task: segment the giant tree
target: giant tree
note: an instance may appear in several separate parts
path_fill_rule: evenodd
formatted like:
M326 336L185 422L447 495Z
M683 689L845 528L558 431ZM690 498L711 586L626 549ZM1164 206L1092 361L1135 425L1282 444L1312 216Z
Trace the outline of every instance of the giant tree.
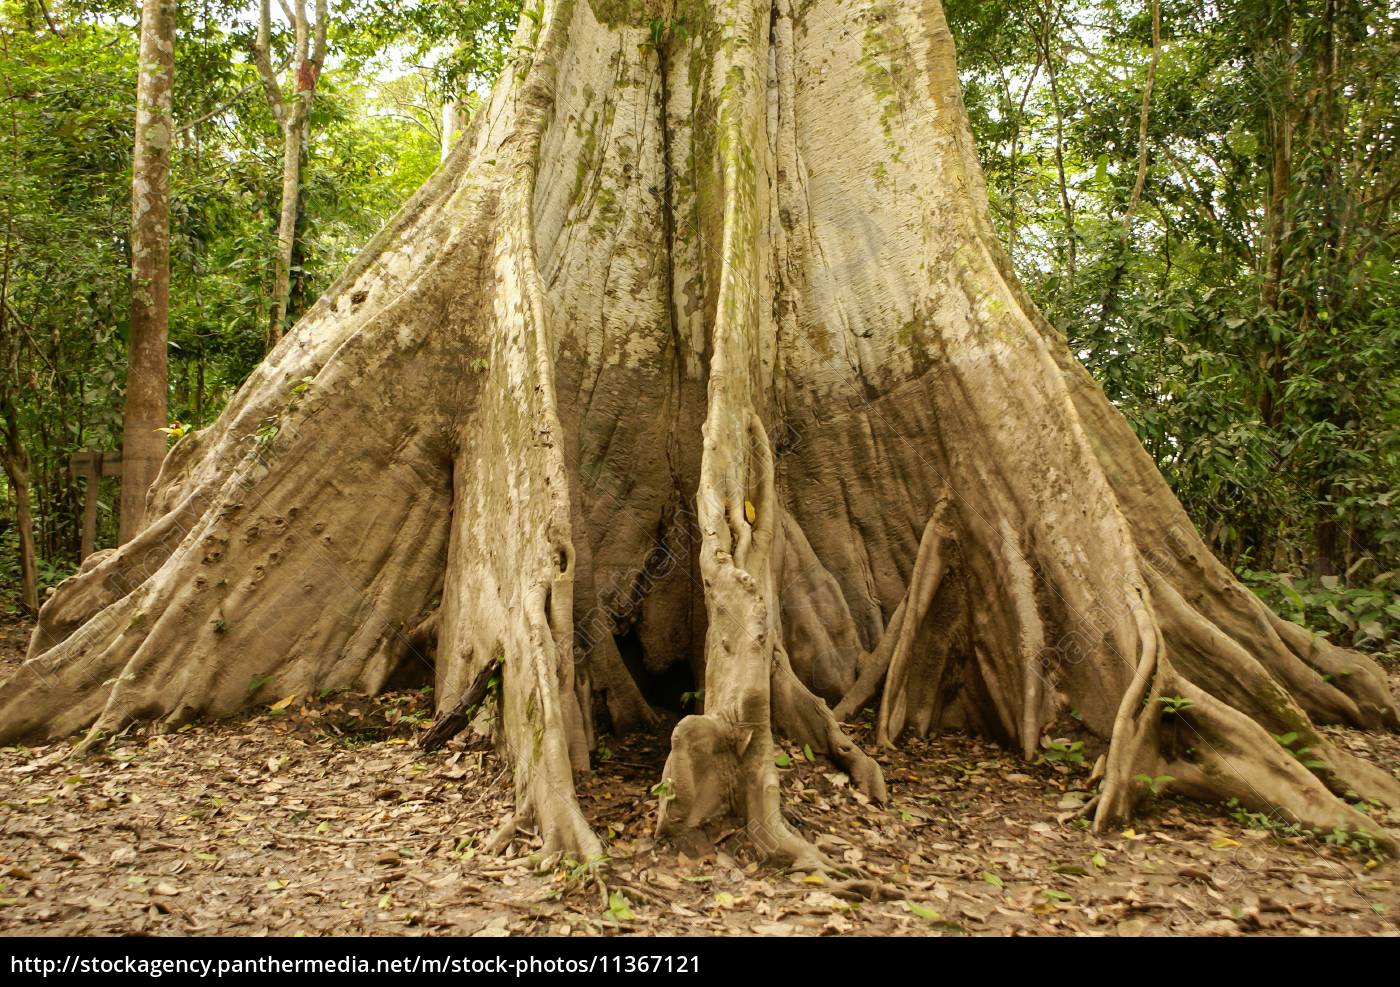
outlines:
M830 866L781 816L773 731L833 757L872 798L884 795L879 767L851 741L837 719L878 697L877 743L944 727L977 730L1034 755L1044 736L1075 725L1106 742L1094 823L1121 821L1149 790L1144 774L1187 796L1234 799L1310 827L1379 828L1346 795L1400 805L1400 782L1333 743L1317 724L1400 727L1378 667L1269 613L1207 550L1132 431L1015 281L994 235L955 71L953 44L938 0L549 0L523 17L510 70L440 170L272 351L213 426L183 438L167 457L140 536L62 584L42 612L26 666L0 689L0 736L44 739L87 728L87 747L142 718L173 728L265 698L334 687L374 690L432 655L437 700L445 712L497 662L503 666L496 724L514 770L518 819L533 818L547 851L589 856L601 850L573 794L597 732L645 726L677 682L704 688L700 708L678 722L658 790L661 829L678 834L732 817L775 859Z

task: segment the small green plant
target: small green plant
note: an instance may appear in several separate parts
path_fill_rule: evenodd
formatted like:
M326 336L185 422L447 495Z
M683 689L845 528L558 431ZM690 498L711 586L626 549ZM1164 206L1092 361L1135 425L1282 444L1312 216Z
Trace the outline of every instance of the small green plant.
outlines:
M275 442L280 430L280 415L275 415L264 419L257 429L247 437L253 443L255 453L260 456L266 453Z
M630 908L630 904L625 896L620 891L614 891L609 895L608 912L617 922L633 922L636 917Z
M1283 734L1272 735L1274 739L1298 761L1305 767L1312 769L1320 769L1326 766L1323 762L1313 757L1308 757L1313 748L1305 746L1294 747L1299 740L1299 735L1292 730Z
M682 693L679 700L682 707L687 708L703 704L705 693L703 689L687 692Z
M1161 706L1164 715L1175 715L1193 706L1194 702L1187 697L1175 696L1161 696L1156 699Z
M1374 835L1368 831L1360 829L1350 830L1342 826L1338 826L1323 837L1327 844L1365 856L1372 857L1379 857L1379 846Z
M1154 776L1147 774L1139 774L1134 776L1134 780L1146 786L1150 791L1153 796L1160 794L1161 788L1167 784L1174 780L1173 776L1167 775Z
M581 862L571 858L566 858L562 863L568 882L574 885L581 885L595 878L599 870L607 864L610 859L605 855L595 855Z
M1349 801L1356 810L1365 814L1373 814L1383 807L1367 800L1358 793L1353 790L1348 789L1344 797Z
M1081 765L1085 762L1084 745L1082 741L1071 741L1060 739L1043 738L1041 742L1042 752L1039 760L1043 763Z
M684 43L690 34L686 19L683 15L668 23L664 18L656 17L649 22L649 36L642 46L643 50L648 47L660 53L664 47L670 43Z
M673 780L669 778L665 778L650 789L651 793L659 798L668 800L674 798L675 794L675 788Z
M1230 818L1251 829L1271 832L1281 838L1302 835L1304 831L1296 824L1285 822L1277 817L1246 809L1237 799L1231 798L1227 804Z
M523 81L533 63L535 53L543 27L545 9L543 0L539 0L534 6L526 6L521 9L521 15L530 22L530 36L508 57L514 68L514 73L518 81Z

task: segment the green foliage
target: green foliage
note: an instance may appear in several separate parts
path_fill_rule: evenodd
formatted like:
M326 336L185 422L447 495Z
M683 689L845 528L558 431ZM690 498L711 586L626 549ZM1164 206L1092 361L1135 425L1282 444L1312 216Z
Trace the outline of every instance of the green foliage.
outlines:
M1310 756L1312 748L1307 746L1298 746L1300 738L1296 732L1289 731L1281 734L1271 736L1294 758L1304 766L1310 769L1321 769L1326 767L1325 763Z
M1367 650L1390 662L1400 662L1400 573L1394 570L1377 575L1365 586L1348 587L1337 577L1296 579L1283 574L1244 572L1246 584L1267 603L1281 614L1338 644Z
M1084 745L1082 741L1072 741L1061 739L1054 739L1046 737L1041 739L1041 749L1040 762L1052 764L1081 765L1085 762Z
M1351 829L1338 825L1329 832L1321 832L1304 828L1295 823L1285 822L1276 816L1246 809L1235 798L1228 802L1231 819L1252 829L1267 831L1282 839L1320 839L1327 845L1370 858L1378 858L1381 853L1375 834L1363 829Z
M50 0L46 13L30 0L0 0L0 251L6 270L0 320L0 405L13 408L29 463L41 594L76 566L83 491L68 475L68 457L81 449L115 450L120 446L128 307L130 196L137 38L130 5L101 0ZM280 187L280 138L248 57L251 27L246 3L214 2L180 6L176 49L175 134L171 177L170 438L210 424L265 351ZM408 5L384 0L349 0L332 11L331 57L319 81L310 130L293 276L293 316L310 305L366 241L438 165L442 104L452 99L473 110L499 70L514 29L518 0L426 0ZM0 521L0 575L8 604L19 577L12 527ZM102 483L97 544L111 545L115 536L115 480ZM273 62L283 65L292 39L284 29L273 38ZM13 518L14 492L0 475L0 513ZM266 422L251 440L264 448L276 435Z
M1164 786L1174 780L1173 776L1167 775L1162 775L1154 776L1149 774L1143 773L1134 776L1134 780L1148 788L1152 795L1157 796Z
M1124 215L1137 176L1138 120L1151 46L1149 0L946 0L971 118L1001 235L1030 294L1123 411L1209 543L1229 564L1259 571L1339 575L1344 585L1362 586L1400 565L1400 286L1395 274L1396 190L1400 185L1400 58L1392 6L1378 0L1339 5L1317 0L1162 3L1162 44L1149 115L1145 187L1124 241ZM1340 638L1373 649L1380 638L1333 619Z

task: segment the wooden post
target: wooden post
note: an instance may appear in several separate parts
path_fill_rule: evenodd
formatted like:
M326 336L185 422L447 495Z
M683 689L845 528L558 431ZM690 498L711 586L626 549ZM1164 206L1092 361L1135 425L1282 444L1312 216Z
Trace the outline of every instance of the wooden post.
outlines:
M83 516L80 546L80 563L95 551L95 539L98 503L101 479L105 476L120 476L122 467L120 452L106 452L99 450L84 450L72 454L70 458L70 474L74 479L83 478L85 482Z

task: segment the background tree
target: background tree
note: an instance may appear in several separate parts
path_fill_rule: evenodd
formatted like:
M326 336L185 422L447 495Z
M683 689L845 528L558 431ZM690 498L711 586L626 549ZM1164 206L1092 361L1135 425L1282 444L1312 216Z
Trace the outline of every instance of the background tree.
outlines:
M1125 414L1215 551L1277 605L1337 639L1376 649L1396 646L1400 408L1394 383L1400 373L1394 258L1397 180L1396 21L1387 4L1377 2L1169 3L1161 7L1161 51L1146 142L1147 169L1125 266L1119 263L1117 217L1132 197L1137 171L1136 116L1152 55L1150 3L1046 0L972 4L949 0L969 106L999 230L1028 289ZM1114 311L1104 313L1107 284L1117 277Z
M146 495L159 470L165 451L164 429L167 419L167 361L170 273L170 165L174 140L173 91L176 32L175 0L144 0L141 13L132 176L131 282L125 405L123 414L121 496L119 541L128 541L142 526Z
M68 459L75 450L120 448L130 313L132 154L138 39L127 4L93 0L39 4L17 0L0 5L0 82L17 95L0 103L0 190L12 221L4 380L30 467L27 489L0 477L0 584L7 607L24 599L21 528L15 523L21 491L29 492L38 596L73 571L77 564L83 487L68 474ZM276 129L249 54L257 12L245 3L212 1L179 6L178 94L171 162L171 277L168 409L176 431L207 425L265 351L280 211L281 161L266 139ZM437 140L409 119L407 104L439 107L449 85L444 59L475 67L451 84L469 101L503 58L500 26L489 24L480 37L432 35L367 5L348 12L326 44L335 57L318 84L298 240L298 289L311 300L436 166ZM115 480L103 483L98 516L98 544L116 543L119 496ZM424 24L466 23L454 14Z
M295 242L301 196L303 160L316 88L325 60L329 12L326 0L316 0L314 18L309 18L305 0L293 0L282 5L294 35L290 60L293 83L291 95L284 93L271 57L272 31L270 0L260 0L257 34L252 49L255 64L261 77L268 104L283 134L281 199L273 289L271 339L280 339L287 318Z

